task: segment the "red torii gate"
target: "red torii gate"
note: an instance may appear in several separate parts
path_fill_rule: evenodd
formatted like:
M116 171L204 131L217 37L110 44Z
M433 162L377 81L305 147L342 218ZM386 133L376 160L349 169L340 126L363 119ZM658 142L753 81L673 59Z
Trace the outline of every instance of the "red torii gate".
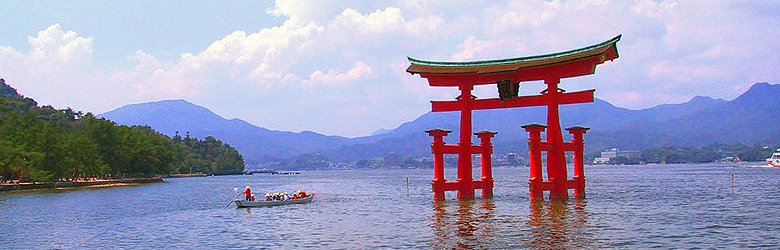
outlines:
M533 124L522 126L529 134L529 160L530 170L529 185L531 201L543 199L543 191L550 191L550 199L568 199L568 188L574 188L576 198L585 198L584 189L585 185L583 151L583 135L589 128L576 126L567 129L574 137L573 142L564 142L559 121L558 105L590 102L594 101L594 90L590 90L568 93L558 87L559 79L594 74L596 65L618 58L616 43L621 39L620 35L607 41L594 45L574 50L544 55L487 61L467 62L442 62L426 61L408 58L411 64L406 71L428 79L430 87L458 87L461 93L454 101L432 101L432 112L461 111L460 142L456 144L445 144L442 138L452 131L438 129L425 131L434 138L432 145L432 152L434 156L434 175L432 186L435 200L444 200L444 191L457 190L459 200L474 199L475 189L482 189L483 199L492 197L493 180L491 170L492 145L489 139L497 133L488 131L475 133L481 140L481 145L472 145L472 110L540 106L548 106L547 125ZM543 80L547 87L540 95L526 96L518 96L519 82ZM458 181L448 181L444 179L444 154L458 154ZM478 99L471 93L474 85L497 84L500 98L486 99ZM482 154L482 178L476 181L472 180L472 154ZM567 180L565 151L574 151L574 170L573 180ZM547 151L547 165L548 181L543 180L541 165L541 151ZM541 133L547 129L547 141L541 141Z

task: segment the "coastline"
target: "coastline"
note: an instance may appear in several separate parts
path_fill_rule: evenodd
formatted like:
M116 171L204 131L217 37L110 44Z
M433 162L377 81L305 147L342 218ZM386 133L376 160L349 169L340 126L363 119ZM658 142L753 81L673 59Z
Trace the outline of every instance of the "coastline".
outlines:
M165 176L164 178L180 178L199 177L205 177L209 176L205 173L199 172L198 173L184 174L170 174Z
M5 192L25 191L44 190L64 190L84 188L98 188L113 187L138 185L150 183L159 183L163 182L163 178L158 176L159 177L137 178L130 178L114 179L90 181L60 182L47 182L8 184L4 184L0 185L0 193Z

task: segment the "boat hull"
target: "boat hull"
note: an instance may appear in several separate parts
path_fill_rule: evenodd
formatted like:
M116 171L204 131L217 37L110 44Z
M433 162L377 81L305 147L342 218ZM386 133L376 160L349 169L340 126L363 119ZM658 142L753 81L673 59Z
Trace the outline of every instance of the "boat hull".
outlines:
M777 149L775 153L772 154L770 158L766 159L766 162L769 167L771 167L780 168L780 149Z
M239 208L246 207L266 207L286 205L295 204L302 204L311 202L314 197L314 193L304 198L292 200L282 201L251 201L235 199L234 202Z

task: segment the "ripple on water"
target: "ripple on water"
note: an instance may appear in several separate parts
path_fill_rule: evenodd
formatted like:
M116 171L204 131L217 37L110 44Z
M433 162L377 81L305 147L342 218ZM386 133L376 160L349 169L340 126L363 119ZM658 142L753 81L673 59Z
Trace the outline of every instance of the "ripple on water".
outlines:
M541 248L563 249L574 248L777 248L780 228L780 214L772 212L780 205L778 169L709 165L658 165L654 166L586 166L588 199L581 201L528 203L527 172L524 168L494 168L495 186L494 199L457 202L455 192L448 192L446 202L432 202L430 188L431 170L314 171L292 176L258 175L171 179L161 184L61 192L39 192L0 194L0 246L10 249L47 248L214 248L223 249L374 248L435 249L468 248L486 249ZM242 188L248 184L259 193L305 189L318 192L313 203L269 208L224 208L235 195L233 188ZM447 169L447 177L454 176L453 169Z

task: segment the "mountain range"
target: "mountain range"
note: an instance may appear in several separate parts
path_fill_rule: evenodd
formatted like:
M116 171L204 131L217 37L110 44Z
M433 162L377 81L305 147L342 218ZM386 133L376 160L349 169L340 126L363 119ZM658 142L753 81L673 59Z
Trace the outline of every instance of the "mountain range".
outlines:
M248 163L268 162L287 158L292 156L331 149L335 145L349 145L353 141L345 137L329 136L307 131L298 133L271 130L256 126L240 119L226 119L205 108L183 100L167 100L155 102L127 105L99 116L116 122L123 125L148 125L160 132L170 136L179 133L183 136L189 135L194 137L201 138L211 135L237 148L242 154Z
M617 107L597 98L594 103L563 105L559 108L562 127L581 125L592 128L585 136L587 152L595 152L610 148L641 149L665 146L678 147L702 146L717 143L777 143L780 139L780 86L767 83L756 83L747 91L732 101L728 101L698 96L683 104L666 104L646 109L634 110ZM307 131L297 133L271 130L256 126L239 119L225 119L205 108L182 100L169 100L156 102L129 105L98 115L124 125L148 125L160 132L171 136L178 132L200 138L211 135L236 147L250 164L261 164L308 154L320 154L333 160L345 162L378 157L391 153L414 156L429 156L431 139L424 131L433 128L446 128L454 131L444 141L450 143L457 143L460 112L427 113L392 130L383 130L366 137L352 138L329 136ZM498 132L494 140L494 152L501 154L511 151L524 152L527 148L527 134L520 126L531 123L546 124L546 107L531 107L510 109L473 111L473 130L477 131L485 129Z

